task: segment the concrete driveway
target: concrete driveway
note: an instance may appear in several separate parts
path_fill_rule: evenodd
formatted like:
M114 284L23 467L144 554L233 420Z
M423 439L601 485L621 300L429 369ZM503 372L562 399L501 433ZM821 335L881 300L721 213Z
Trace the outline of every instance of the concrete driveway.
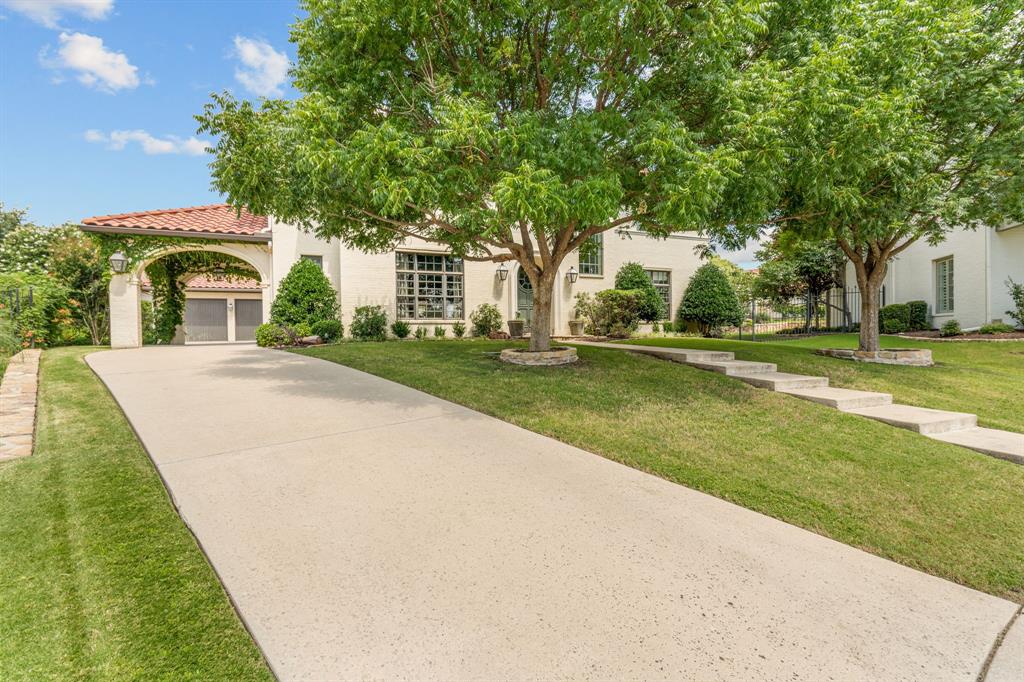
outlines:
M283 679L424 679L975 680L1017 605L933 577L408 388L333 363L255 347L226 345L99 352L87 358L133 423L170 489L182 516L196 534L276 673Z

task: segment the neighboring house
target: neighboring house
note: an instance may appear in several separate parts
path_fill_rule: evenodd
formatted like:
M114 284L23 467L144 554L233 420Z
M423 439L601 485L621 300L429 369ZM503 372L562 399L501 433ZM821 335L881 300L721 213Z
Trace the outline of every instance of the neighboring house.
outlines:
M299 258L315 260L338 292L342 321L348 329L356 306L382 305L391 319L401 319L431 328L461 321L469 325L468 314L482 303L496 304L505 319L520 317L529 322L532 311L532 292L527 279L514 262L509 263L503 280L495 263L467 262L448 256L443 246L410 239L391 252L372 255L346 247L337 239L325 241L284 222L243 212L240 217L226 204L211 205L84 218L81 229L94 232L210 240L202 249L230 255L249 263L260 276L257 282L231 283L211 278L191 281L186 289L185 342L252 340L253 319L267 320L277 285ZM613 288L615 273L624 262L643 263L673 316L689 279L701 263L696 249L707 241L693 232L682 232L665 239L653 239L641 231L627 229L598 235L598 248L586 258L570 257L562 264L556 285L552 333L566 336L576 294ZM145 297L144 267L154 260L187 247L169 238L167 248L156 251L146 262L135 264L128 273L114 276L111 283L111 344L115 347L133 347L141 344L140 303ZM570 269L579 275L574 283L570 281Z
M1017 282L1024 282L1024 225L1014 225L999 228L959 229L949 233L944 241L934 246L921 241L911 245L891 262L884 282L886 303L904 303L915 300L926 301L932 326L938 328L947 321L956 319L964 329L975 329L992 321L1014 322L1005 315L1014 306L1005 281L1010 278ZM847 264L846 283L856 283L852 265Z

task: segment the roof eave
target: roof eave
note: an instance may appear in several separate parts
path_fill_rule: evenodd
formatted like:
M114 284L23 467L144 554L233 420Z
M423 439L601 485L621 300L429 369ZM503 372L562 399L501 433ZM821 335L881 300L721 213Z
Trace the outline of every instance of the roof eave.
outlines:
M139 235L163 237L185 237L223 241L257 242L268 243L272 241L272 233L239 234L202 232L196 231L159 229L132 227L121 227L84 224L79 224L79 228L84 231L111 234Z

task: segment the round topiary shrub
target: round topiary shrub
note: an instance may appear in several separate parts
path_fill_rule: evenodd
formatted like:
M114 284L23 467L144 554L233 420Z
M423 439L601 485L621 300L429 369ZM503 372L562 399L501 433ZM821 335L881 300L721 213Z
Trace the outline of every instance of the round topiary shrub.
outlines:
M639 292L639 304L637 312L640 320L646 322L653 322L663 319L667 313L664 302L641 264L633 262L622 264L616 274L615 281L615 290L634 290Z
M314 322L311 326L311 330L312 334L318 336L324 343L330 343L341 339L343 332L343 327L340 321L336 319L325 319Z
M386 339L388 325L387 320L387 314L381 306L375 305L371 306L360 306L355 309L351 326L351 334L354 339L366 341L374 340L381 341Z
M399 339L404 339L408 337L411 332L411 327L408 322L401 320L396 320L390 327L392 334Z
M291 345L295 342L290 330L280 325L273 323L265 323L258 326L255 331L255 338L258 346L263 347L275 347Z
M713 264L709 263L699 268L690 280L679 307L677 318L681 325L691 321L696 324L701 334L706 337L719 336L723 327L740 325L743 317L743 312L739 304L735 291L723 271Z
M472 332L474 336L487 337L493 332L500 331L502 323L502 316L496 305L485 303L477 307L470 315L470 320L472 324Z
M294 264L289 272L280 282L276 296L271 307L270 321L276 324L292 326L302 323L311 324L318 321L336 319L338 310L337 293L318 265L306 259L300 259Z

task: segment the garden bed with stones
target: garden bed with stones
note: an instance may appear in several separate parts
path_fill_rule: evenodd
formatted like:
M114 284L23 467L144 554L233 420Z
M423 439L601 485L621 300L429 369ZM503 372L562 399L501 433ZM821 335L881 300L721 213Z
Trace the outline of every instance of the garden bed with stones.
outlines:
M930 349L884 349L872 352L849 349L824 348L814 351L819 355L870 363L916 366L930 366L934 364Z
M576 348L570 347L553 347L547 351L530 351L525 349L513 348L503 349L500 354L500 359L505 362L521 365L538 366L554 366L575 363L578 359Z

